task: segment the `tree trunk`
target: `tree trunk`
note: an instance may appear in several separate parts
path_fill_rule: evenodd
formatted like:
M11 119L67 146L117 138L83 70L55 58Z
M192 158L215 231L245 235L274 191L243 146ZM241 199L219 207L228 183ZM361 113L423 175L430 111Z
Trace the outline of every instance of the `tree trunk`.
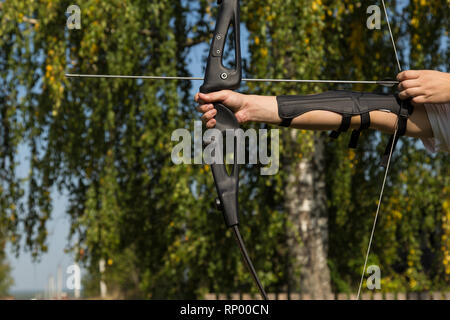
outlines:
M286 187L286 207L288 214L289 225L287 226L289 261L289 280L288 291L311 295L316 299L325 298L331 294L330 274L327 263L328 241L328 220L326 208L326 201L323 138L315 134L315 148L311 159L306 158L300 161L292 159L289 168L289 175ZM299 131L291 130L291 141L298 144L296 137Z

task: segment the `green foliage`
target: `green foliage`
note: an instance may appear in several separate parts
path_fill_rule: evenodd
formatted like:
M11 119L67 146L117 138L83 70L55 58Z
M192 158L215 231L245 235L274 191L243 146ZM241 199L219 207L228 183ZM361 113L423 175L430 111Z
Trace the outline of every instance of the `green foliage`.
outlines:
M56 187L70 196L67 212L71 219L71 247L90 272L85 285L89 294L98 295L98 261L103 258L108 262L103 277L112 291L125 298L197 298L208 292L255 291L251 278L241 261L231 233L224 228L222 218L214 209L215 192L209 166L175 165L171 162L171 133L178 128L191 129L195 114L190 83L92 79L67 80L63 73L187 75L188 49L209 39L215 16L215 1L82 1L82 30L67 30L65 13L70 1L39 1L7 0L0 4L0 171L0 225L6 228L6 235L18 251L22 233L27 247L36 257L46 250L46 224L52 212L51 188ZM249 51L245 72L251 77L290 78L379 79L396 74L392 49L384 29L372 31L359 26L365 23L365 1L326 1L246 0L241 2L243 26L247 28ZM394 160L370 262L382 265L383 287L387 290L420 290L439 287L448 282L450 241L448 191L448 159L442 155L430 156L406 139ZM383 146L377 134L365 134L357 153L347 151L345 137L335 142L327 142L327 180L330 236L329 261L334 287L340 291L353 290L359 278L382 175L377 163ZM244 167L241 173L240 207L242 214L242 233L261 277L269 291L283 291L290 278L286 267L292 262L286 244L286 231L291 227L285 216L284 191L288 166L313 157L315 139L323 138L320 134L282 130L281 174L262 178L257 167ZM412 21L404 30L393 29L403 39L412 38L411 60L418 66L433 68L446 63L442 54L436 54L443 13L437 9L445 1L413 2L405 9ZM247 92L267 95L313 93L328 90L330 85L248 84ZM30 171L24 181L17 177L18 147L25 144L30 152ZM362 90L380 90L372 87L355 87ZM426 45L419 46L419 40L426 39ZM427 18L425 26L416 23Z

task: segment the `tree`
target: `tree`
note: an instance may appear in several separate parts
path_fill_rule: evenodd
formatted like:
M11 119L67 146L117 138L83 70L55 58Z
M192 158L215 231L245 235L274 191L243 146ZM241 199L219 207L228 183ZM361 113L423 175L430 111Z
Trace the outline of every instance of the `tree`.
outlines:
M209 41L216 14L215 2L170 0L135 2L119 0L82 2L82 30L67 30L65 12L70 3L66 1L36 2L10 0L0 3L0 220L17 251L22 236L28 249L36 256L46 251L47 224L52 212L51 190L55 187L71 196L67 212L71 219L71 247L97 282L99 260L108 261L104 277L111 287L129 297L162 298L197 298L208 292L255 291L251 278L241 261L231 233L224 228L222 218L214 209L215 192L209 166L175 165L171 162L172 132L179 128L190 128L197 117L192 100L192 84L188 82L148 82L129 80L67 80L63 73L188 75L188 53L192 47ZM257 167L244 167L241 173L240 201L244 235L257 269L268 291L300 291L308 293L354 290L361 271L365 250L381 176L378 164L380 134L364 134L359 151L348 151L345 137L330 143L324 134L282 130L281 174L261 178ZM268 1L242 0L242 16L250 49L246 61L246 74L253 77L363 79L395 76L392 50L384 32L364 30L366 12L362 1ZM427 156L412 141L404 140L391 171L371 262L383 264L384 290L419 289L441 286L448 280L448 203L448 160L441 155ZM394 30L403 43L411 38L410 60L430 69L446 63L436 47L443 23L444 0L436 0L425 4L413 0L403 11L411 17L408 27ZM263 94L311 93L328 90L330 86L310 85L303 86L250 84L241 91ZM20 144L28 146L30 173L23 181L16 174L18 148ZM411 16L426 19L428 25L419 27ZM420 47L419 39L427 39L427 47ZM356 87L362 90L383 90L379 88ZM311 206L302 206L309 199Z
M2 238L0 238L0 297L5 296L8 294L10 288L13 284L14 282L10 274L11 272L11 268L7 260L5 250L5 245L6 241Z

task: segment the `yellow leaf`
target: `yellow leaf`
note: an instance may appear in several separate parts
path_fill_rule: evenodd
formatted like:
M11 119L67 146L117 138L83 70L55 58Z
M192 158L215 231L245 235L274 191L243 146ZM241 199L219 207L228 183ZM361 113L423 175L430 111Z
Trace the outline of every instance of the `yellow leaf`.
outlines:
M261 55L262 57L266 57L268 55L268 51L267 48L262 48L261 51Z

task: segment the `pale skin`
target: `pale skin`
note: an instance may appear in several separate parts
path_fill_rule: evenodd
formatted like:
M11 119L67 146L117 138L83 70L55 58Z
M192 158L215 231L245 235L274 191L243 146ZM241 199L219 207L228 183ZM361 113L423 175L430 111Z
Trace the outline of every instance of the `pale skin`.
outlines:
M407 125L406 136L417 138L433 138L433 133L423 104L428 103L450 103L450 74L431 70L410 70L400 73L397 77L400 82L399 86L400 98L405 99L412 98L412 102L415 108L413 115L409 118ZM257 122L278 125L281 121L278 115L278 105L275 96L246 95L227 90L207 94L197 93L194 100L199 104L198 111L203 113L202 120L208 128L213 128L216 123L214 118L217 112L212 104L219 101L232 110L240 123ZM342 116L334 112L318 110L309 112L298 117L292 121L291 128L320 131L337 130L341 124ZM370 113L371 119L371 129L391 134L396 130L397 115L381 111L374 111ZM359 129L361 120L360 116L353 116L351 123L351 129Z

